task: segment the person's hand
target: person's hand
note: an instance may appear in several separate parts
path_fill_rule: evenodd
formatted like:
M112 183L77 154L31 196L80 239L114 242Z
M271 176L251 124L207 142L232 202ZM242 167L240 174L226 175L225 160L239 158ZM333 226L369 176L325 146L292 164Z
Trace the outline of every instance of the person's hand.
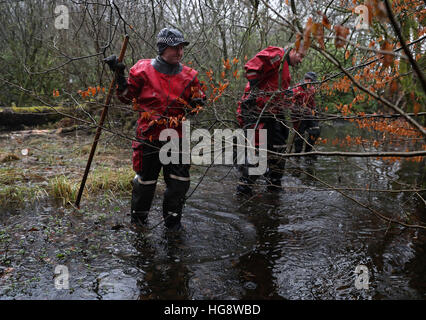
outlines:
M126 66L123 63L119 62L117 56L113 54L113 55L110 56L102 60L109 66L109 68L114 72L123 73Z
M194 108L198 105L203 106L204 104L204 100L206 99L200 98L194 98L190 100L189 105L193 108Z
M112 55L102 60L109 66L110 70L116 73L116 80L119 92L123 92L127 87L127 81L124 75L124 71L126 67L123 63L119 62L116 55Z
M284 96L288 98L292 98L293 96L293 91L291 90L284 90Z

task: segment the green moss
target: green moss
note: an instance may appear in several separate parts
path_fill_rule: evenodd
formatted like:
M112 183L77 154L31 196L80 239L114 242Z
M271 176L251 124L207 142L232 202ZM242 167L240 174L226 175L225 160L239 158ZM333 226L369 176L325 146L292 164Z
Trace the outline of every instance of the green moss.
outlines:
M65 108L61 107L40 106L24 107L18 107L14 105L12 105L11 109L13 112L20 113L41 113L48 112L61 111L65 111Z

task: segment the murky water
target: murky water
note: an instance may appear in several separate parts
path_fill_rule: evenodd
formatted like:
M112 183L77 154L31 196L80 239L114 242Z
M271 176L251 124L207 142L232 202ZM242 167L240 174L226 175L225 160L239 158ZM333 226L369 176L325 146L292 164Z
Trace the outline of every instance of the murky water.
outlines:
M159 186L145 233L134 232L129 225L129 199L111 199L94 203L83 203L84 211L78 213L73 209L53 206L50 202L45 201L13 211L3 207L1 215L2 230L0 234L0 298L5 299L424 299L426 295L426 231L390 225L337 191L328 189L314 177L340 188L363 188L368 184L370 189L391 189L400 187L395 181L410 183L422 178L417 164L409 163L391 165L372 159L319 157L316 161L294 160L288 161L283 181L284 191L279 193L267 193L261 179L252 200L234 195L238 173L235 169L224 167L211 168L201 184L187 201L183 219L185 230L179 234L168 234L162 227L161 205L163 185ZM395 218L411 217L412 222L426 224L424 203L411 193L358 192L341 190L346 194L387 216ZM69 289L55 289L55 267L58 263L69 269ZM355 287L355 269L359 264L367 267L369 279L368 289ZM335 129L330 128L322 133L324 137L333 135ZM194 178L191 185L195 187L198 180Z

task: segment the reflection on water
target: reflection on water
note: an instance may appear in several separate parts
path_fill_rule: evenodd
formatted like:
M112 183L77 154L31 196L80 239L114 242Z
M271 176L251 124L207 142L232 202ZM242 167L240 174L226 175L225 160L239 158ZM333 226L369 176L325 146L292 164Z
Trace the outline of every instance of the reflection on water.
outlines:
M56 209L40 204L24 215L19 213L9 216L2 224L11 230L13 224L17 243L21 241L21 247L34 250L26 255L10 243L5 251L6 236L3 232L0 281L8 285L0 290L0 298L111 299L392 299L424 299L426 294L426 231L390 225L340 193L341 192L389 217L398 218L412 217L412 223L424 222L425 206L411 193L359 192L355 188L386 189L401 188L402 183L413 183L422 179L416 164L386 165L378 160L368 159L319 157L316 161L288 160L283 180L284 191L277 193L267 193L261 178L253 199L247 200L234 194L239 172L222 167L212 168L192 197L188 199L183 216L184 231L178 234L167 234L162 226L149 230L161 221L161 196L155 199L146 232L138 234L130 229L128 223L128 200L119 200L109 206L90 208L93 212L100 212L107 217L100 221L99 214L75 216L63 208ZM59 260L70 267L72 291L59 292L52 289L52 268ZM368 267L369 285L368 290L355 288L355 269L359 264ZM7 279L7 259L11 260L17 279L13 287ZM61 233L44 232L53 225L54 219L63 222L66 226ZM23 286L19 280L38 276L38 280ZM321 181L340 188L340 192L327 189ZM65 258L58 260L59 254L64 254ZM325 136L332 133L322 130ZM194 179L192 187L198 182Z

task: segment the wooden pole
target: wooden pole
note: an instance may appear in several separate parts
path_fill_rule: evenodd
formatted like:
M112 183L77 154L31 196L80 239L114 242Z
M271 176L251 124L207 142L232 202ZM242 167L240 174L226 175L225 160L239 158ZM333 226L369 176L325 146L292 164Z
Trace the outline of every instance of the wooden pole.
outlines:
M102 129L103 124L107 114L109 105L113 95L115 91L116 79L116 75L115 73L111 82L107 96L105 101L104 108L101 115L91 150L80 187L76 200L75 205L78 208L80 208L80 203L85 184L90 170L91 163L93 159L96 149L97 145ZM129 35L126 35L123 42L120 54L118 60L120 63L123 60L129 39Z

